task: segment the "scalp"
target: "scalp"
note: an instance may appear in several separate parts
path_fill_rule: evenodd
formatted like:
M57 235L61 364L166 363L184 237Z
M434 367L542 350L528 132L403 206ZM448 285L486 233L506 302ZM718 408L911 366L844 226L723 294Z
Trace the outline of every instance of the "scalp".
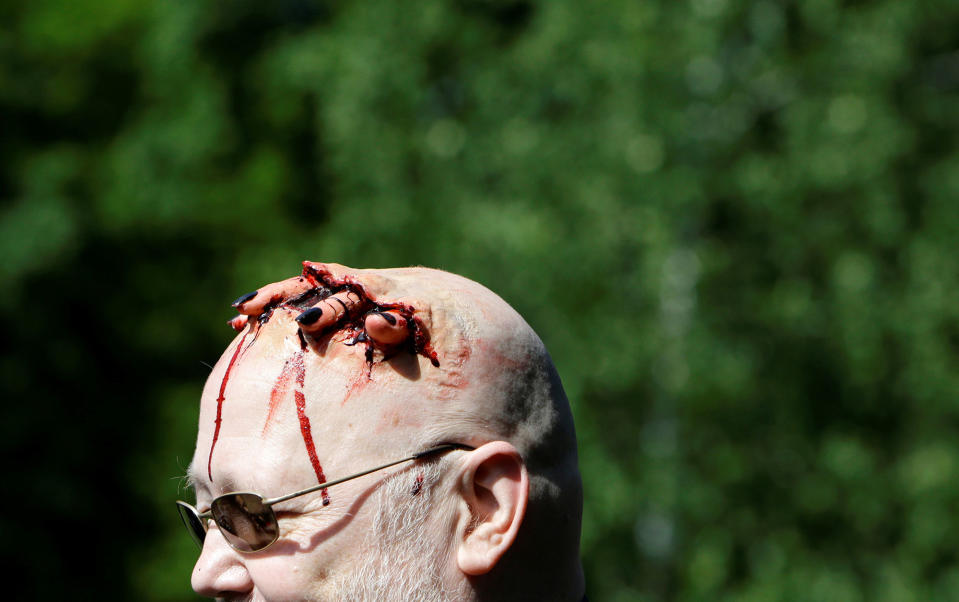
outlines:
M259 412L246 429L261 429L264 437L282 438L290 450L302 449L300 425L289 401L276 413L278 425L266 428L267 405L291 355L302 353L305 376L301 387L319 459L346 466L353 460L341 456L345 449L379 450L381 456L449 441L475 445L504 439L519 449L529 471L531 487L526 541L535 541L540 531L552 540L567 538L569 545L578 548L581 489L572 416L562 384L544 344L526 321L500 297L482 285L461 276L430 268L354 269L337 264L305 262L304 277L332 290L349 288L375 306L403 307L421 330L433 355L405 351L369 360L359 345L349 346L347 333L333 331L306 346L294 320L299 309L279 306L268 320L251 320L250 329L256 331L237 368L237 390L231 412L245 404ZM208 405L223 375L229 350L213 372L205 397ZM308 466L299 460L304 479L311 474ZM200 421L209 421L213 410L207 410Z

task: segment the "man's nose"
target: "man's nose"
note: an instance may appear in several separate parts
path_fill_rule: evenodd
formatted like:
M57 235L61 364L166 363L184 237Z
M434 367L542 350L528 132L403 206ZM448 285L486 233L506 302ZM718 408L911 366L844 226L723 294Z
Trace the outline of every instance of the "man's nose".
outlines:
M230 595L250 593L254 585L251 577L243 561L241 554L230 547L216 526L211 525L204 542L199 559L197 561L192 574L191 583L193 588L198 594L210 597L226 597Z

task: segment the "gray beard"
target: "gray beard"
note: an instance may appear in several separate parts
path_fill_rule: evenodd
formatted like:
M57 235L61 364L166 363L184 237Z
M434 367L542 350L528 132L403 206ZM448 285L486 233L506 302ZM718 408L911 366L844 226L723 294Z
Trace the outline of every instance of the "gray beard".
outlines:
M445 602L468 599L469 592L461 588L452 591L443 581L442 573L451 562L447 539L436 536L453 532L452 513L442 511L451 509L443 501L442 487L438 485L444 464L442 461L415 467L392 478L375 493L375 511L372 528L366 542L364 554L358 566L335 580L334 599L346 602ZM414 486L414 479L422 473L423 478L421 487Z

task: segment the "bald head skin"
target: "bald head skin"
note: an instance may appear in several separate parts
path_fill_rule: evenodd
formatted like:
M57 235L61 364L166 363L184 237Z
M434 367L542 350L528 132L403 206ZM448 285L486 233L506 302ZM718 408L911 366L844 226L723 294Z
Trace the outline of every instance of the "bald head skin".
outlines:
M242 599L346 599L347 582L356 600L357 567L365 567L362 580L407 583L406 577L429 575L441 600L579 600L584 593L579 548L582 495L571 412L559 378L542 341L517 312L487 288L457 275L425 268L358 270L339 265L305 262L304 275L264 287L237 300L239 334L213 369L201 399L198 441L191 471L200 511L215 497L238 489L275 497L350 474L444 443L457 443L474 449L455 450L427 466L419 462L383 471L276 505L281 538L264 551L244 555L229 547L215 527L210 529L193 576L194 588L203 595ZM421 546L386 579L379 579L370 558L405 540ZM396 539L382 525L418 512L416 528ZM397 599L413 599L400 588Z

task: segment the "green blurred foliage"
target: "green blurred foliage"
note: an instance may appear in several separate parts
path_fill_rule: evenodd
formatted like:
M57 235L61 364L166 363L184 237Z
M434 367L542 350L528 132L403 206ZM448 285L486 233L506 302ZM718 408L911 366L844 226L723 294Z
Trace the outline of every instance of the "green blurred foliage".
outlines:
M247 290L294 273L305 258L365 267L424 264L463 274L490 286L525 315L551 348L575 409L586 490L583 548L590 597L596 601L959 600L959 365L959 265L955 251L959 224L959 4L949 0L697 0L593 3L504 0L311 2L15 0L0 7L0 195L0 302L7 316L0 364L8 490L22 500L24 518L5 512L6 559L27 597L186 600L194 551L171 509L192 451L198 395L207 369L230 338L228 301Z

